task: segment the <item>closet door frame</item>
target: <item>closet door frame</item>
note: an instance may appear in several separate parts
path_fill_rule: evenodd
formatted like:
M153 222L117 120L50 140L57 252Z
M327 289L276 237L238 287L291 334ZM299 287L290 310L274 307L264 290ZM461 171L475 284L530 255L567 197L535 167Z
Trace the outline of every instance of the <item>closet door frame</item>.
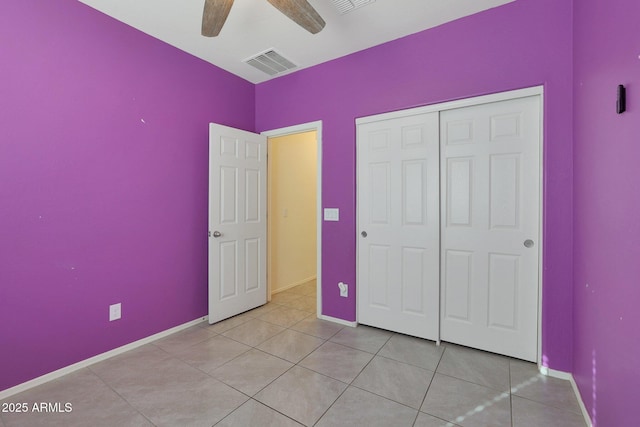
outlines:
M540 190L539 205L539 241L537 245L538 255L538 313L537 360L539 365L542 359L542 312L544 259L543 255L544 241L544 230L543 226L544 212L544 196L545 192L544 183L544 103L544 86L539 86L531 87L445 102L402 110L394 111L356 119L356 126L365 123L398 118L412 115L437 112L520 98L534 96L540 96L540 139L539 186ZM356 231L359 237L360 230L359 217L359 207L356 202ZM359 267L356 260L356 277L359 277ZM358 319L358 303L356 303L356 319ZM359 251L359 245L356 245L356 250ZM356 254L357 261L360 254ZM356 190L359 191L358 184Z

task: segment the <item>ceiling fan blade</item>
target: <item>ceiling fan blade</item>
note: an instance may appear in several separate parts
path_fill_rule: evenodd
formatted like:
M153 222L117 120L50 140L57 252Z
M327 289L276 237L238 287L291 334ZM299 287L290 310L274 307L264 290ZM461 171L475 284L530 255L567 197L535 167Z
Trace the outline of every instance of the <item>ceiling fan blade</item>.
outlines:
M208 37L213 37L218 36L229 14L231 8L233 4L233 0L205 0L203 13L201 35Z
M307 0L268 0L271 4L295 22L311 33L316 34L324 28L325 22L315 9L311 6Z

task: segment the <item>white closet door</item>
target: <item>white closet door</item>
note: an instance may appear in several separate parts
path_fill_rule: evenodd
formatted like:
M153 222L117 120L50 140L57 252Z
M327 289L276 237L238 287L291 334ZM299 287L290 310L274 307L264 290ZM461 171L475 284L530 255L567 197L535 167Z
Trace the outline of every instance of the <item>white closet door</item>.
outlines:
M441 339L448 341L532 361L537 359L539 234L540 112L540 97L529 97L445 111L440 115L441 145L441 219L442 223L441 244Z
M267 298L266 279L266 137L241 130L210 123L209 163L209 323L214 323L264 304Z
M357 142L358 214L358 298L358 322L365 324L433 340L438 340L439 304L439 147L438 112L359 124Z

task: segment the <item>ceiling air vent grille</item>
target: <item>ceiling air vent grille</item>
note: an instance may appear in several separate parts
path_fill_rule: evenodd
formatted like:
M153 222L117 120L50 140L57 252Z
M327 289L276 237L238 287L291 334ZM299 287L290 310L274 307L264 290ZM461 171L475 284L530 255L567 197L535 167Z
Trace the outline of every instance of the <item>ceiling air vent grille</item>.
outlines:
M345 14L361 7L365 6L374 2L376 0L332 0L335 6L340 14Z
M297 68L297 65L287 59L273 49L271 49L245 60L244 62L272 76L273 76L292 69Z

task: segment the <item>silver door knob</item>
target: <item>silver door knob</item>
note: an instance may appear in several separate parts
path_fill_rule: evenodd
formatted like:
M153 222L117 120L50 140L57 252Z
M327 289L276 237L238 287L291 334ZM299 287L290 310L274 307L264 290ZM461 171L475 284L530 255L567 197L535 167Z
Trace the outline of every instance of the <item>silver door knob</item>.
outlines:
M362 231L361 234L362 237L365 238L366 238L368 234L367 233L366 231Z
M213 233L213 237L216 238L223 236L221 235L223 234L218 231L214 231Z
M526 248L530 248L534 246L534 241L530 239L528 239L524 241L524 245Z

